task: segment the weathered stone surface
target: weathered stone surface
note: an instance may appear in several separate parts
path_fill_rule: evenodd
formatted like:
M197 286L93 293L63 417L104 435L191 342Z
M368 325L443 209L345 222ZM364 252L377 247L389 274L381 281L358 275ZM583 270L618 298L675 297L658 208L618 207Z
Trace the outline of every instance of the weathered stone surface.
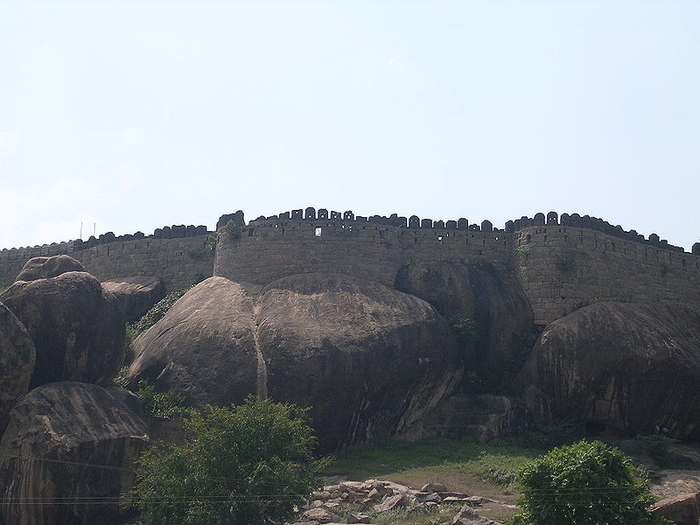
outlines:
M397 508L406 506L406 502L405 497L401 494L396 494L398 495L391 496L387 498L381 503L373 506L374 511L380 513L389 511L393 510Z
M676 525L698 525L700 518L700 507L698 503L698 493L688 493L672 497L659 501L652 506L650 510L652 514L666 518L670 520Z
M452 522L452 525L502 525L501 523L481 516L477 513L468 505L464 505L460 511L455 517Z
M508 396L489 394L478 394L467 392L458 392L443 401L415 425L405 431L399 437L407 441L445 437L457 438L469 436L474 437L483 442L496 438L502 438L520 435L528 429L529 418L526 407L519 401Z
M63 273L75 271L80 272L86 272L85 268L78 260L66 255L57 255L49 257L35 257L29 260L24 266L16 278L17 281L30 281L55 277Z
M634 434L652 433L656 425L669 429L670 435L679 438L700 439L700 418L696 409L700 404L700 312L680 303L662 302L653 304L599 303L581 309L552 323L545 329L535 347L522 376L526 404L538 423L546 423L558 418L572 417L588 421L602 422L610 426Z
M146 377L155 381L159 387L182 389L194 404L240 402L246 394L253 393L312 407L311 417L319 439L325 448L363 441L372 436L388 435L413 423L455 387L461 376L462 360L447 324L430 305L419 299L371 282L334 274L304 274L281 279L263 287L239 284L220 277L209 278L186 294L162 320L134 342L136 357L130 371L132 379Z
M125 322L115 298L103 290L98 280L89 274L82 272L67 272L52 278L29 281L18 281L0 295L0 299L26 327L36 346L36 363L30 384L30 389L52 381L73 380L101 384L105 384L112 379L123 362L125 341Z
M433 483L428 483L422 486L420 490L422 492L432 493L437 492L446 492L447 490L446 486L442 483L432 482Z
M533 330L533 314L528 301L516 280L507 275L491 263L466 264L443 262L431 262L405 266L398 272L395 285L398 290L417 296L432 304L446 317L459 316L474 319L477 325L474 357L482 362L507 358L514 353Z
M182 297L158 323L134 341L135 358L131 366L130 375L136 380L145 378L165 389L174 388L186 394L189 403L199 406L208 403L222 405L242 401L248 393L257 393L256 385L258 365L254 335L256 323L253 310L256 293L260 287L238 284L223 278L213 277L199 284Z
M108 292L113 294L117 299L123 312L127 322L132 323L138 320L153 306L165 296L165 288L162 281L158 278L145 276L134 276L132 277L116 278L101 282L103 287Z
M0 302L0 437L7 424L7 415L19 397L27 393L30 380L34 367L36 356L34 344L29 334L24 326L4 304Z
M146 423L124 404L98 386L73 382L59 382L34 389L21 400L10 413L10 421L0 444L0 476L2 495L0 514L5 524L30 525L44 525L103 524L110 523L125 510L119 506L122 497L128 492L134 480L133 463L148 442Z
M317 508L309 509L302 514L302 518L308 520L314 521L318 523L325 524L335 521L339 521L340 517L337 515L324 508L319 507Z

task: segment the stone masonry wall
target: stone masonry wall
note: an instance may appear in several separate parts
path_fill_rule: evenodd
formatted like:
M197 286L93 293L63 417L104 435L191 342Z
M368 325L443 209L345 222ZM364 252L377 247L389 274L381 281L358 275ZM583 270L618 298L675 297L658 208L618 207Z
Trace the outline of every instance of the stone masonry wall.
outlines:
M684 252L672 251L646 244L618 238L598 231L554 224L528 227L515 232L515 268L524 290L530 301L538 324L546 324L582 306L599 301L642 301L679 300L700 308L700 256Z
M401 266L421 262L467 262L490 261L505 270L509 267L512 254L512 235L501 232L486 232L470 230L422 229L411 229L366 222L335 220L298 220L273 218L251 221L237 240L222 232L216 252L214 274L234 280L263 284L285 276L302 273L333 272L351 275L376 281L393 288L396 275Z
M143 236L118 239L111 242L100 242L76 244L72 242L25 248L0 251L0 284L11 284L27 260L33 257L66 254L82 262L86 269L100 280L141 275L158 277L163 280L167 291L180 289L212 275L214 253L208 246L208 234L205 227L204 233L193 236L173 238L157 238L153 236Z
M181 289L212 275L213 260L214 252L208 248L206 236L170 239L161 239L147 238L107 244L72 253L71 256L81 261L88 271L102 281L117 277L140 276L155 276L161 278L168 292Z
M560 221L556 213L538 214L532 219L526 217L506 223L506 230L494 230L487 220L480 226L461 222L378 217L356 219L350 211L343 214L324 212L320 219L312 208L252 221L246 226L239 214L239 237L232 239L221 226L235 215L223 216L219 224L221 235L215 258L214 274L235 280L263 284L288 275L315 272L337 272L377 281L393 287L397 271L404 265L428 262L492 262L504 272L516 274L531 304L537 324L546 324L584 305L603 300L634 301L679 300L700 308L700 250L694 245L692 254L669 244L652 234L648 240L633 231L628 232L594 217L563 214Z
M700 308L700 242L694 245L691 253L670 245L655 234L646 239L633 230L628 232L594 217L564 214L560 217L554 212L508 221L503 230L494 229L491 223L469 224L467 220L435 221L415 217L357 217L351 212L340 213L308 208L269 217L261 217L246 224L242 212L222 216L217 227L219 238L215 253L207 247L209 233L204 226L176 226L159 229L147 237L140 233L118 237L110 233L84 243L72 242L0 251L0 284L10 284L30 257L67 253L81 261L98 279L143 275L161 277L169 291L184 287L213 274L239 281L263 284L288 275L315 272L337 272L372 280L393 287L397 273L402 266L419 263L440 262L470 263L490 262L503 272L517 277L530 301L538 324L545 324L584 305L603 300L639 301L680 300ZM226 226L232 220L237 227L230 231Z

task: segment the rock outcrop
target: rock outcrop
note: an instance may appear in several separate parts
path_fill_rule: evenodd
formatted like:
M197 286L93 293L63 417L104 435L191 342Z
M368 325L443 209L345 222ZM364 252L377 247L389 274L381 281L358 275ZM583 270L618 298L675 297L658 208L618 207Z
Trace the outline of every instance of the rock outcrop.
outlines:
M430 303L447 318L460 317L472 318L476 323L476 331L474 335L475 357L479 362L501 361L519 350L533 331L533 314L528 301L516 280L492 264L486 262L467 264L444 262L405 265L398 272L395 283L396 289L416 296Z
M0 443L0 476L2 495L0 502L0 521L7 524L28 525L97 525L110 523L125 510L126 497L134 480L133 464L148 442L146 423L115 396L98 386L72 382L61 382L42 386L31 391L11 410L9 423Z
M7 424L7 415L19 397L27 393L30 380L34 369L36 354L34 344L29 334L24 326L4 304L0 303L0 437Z
M397 437L402 440L411 441L441 437L453 438L474 437L483 443L496 438L503 438L522 435L528 429L528 416L525 407L512 398L501 395L458 392L443 401L433 410L413 426Z
M700 494L696 493L686 493L661 500L655 503L650 510L653 515L660 516L669 520L675 525L697 525L700 521L700 506L698 502Z
M26 281L18 281L0 295L0 299L26 327L36 347L36 363L29 387L33 388L46 383L68 380L105 384L112 379L123 362L125 342L125 321L115 298L103 290L99 281L89 274L82 272L65 272L56 277Z
M449 328L443 318L426 302L375 283L337 274L304 274L281 279L263 287L236 283L221 277L213 277L198 285L177 302L165 317L134 342L136 357L129 373L134 380L144 377L155 381L159 388L173 388L183 391L194 404L239 402L249 393L311 407L311 416L320 442L325 449L363 441L371 437L389 435L412 424L454 388L461 377L463 361Z
M132 323L137 321L153 306L165 296L165 288L162 281L156 277L140 276L134 276L132 277L116 278L101 282L103 288L117 298L124 314L127 322Z
M581 309L548 325L537 343L522 375L524 400L537 422L546 423L558 418L572 417L586 421L598 422L632 434L647 434L653 432L655 427L666 428L674 438L700 439L700 421L697 416L697 408L700 404L700 313L691 307L678 303L662 302L651 304L598 303Z
M29 260L24 266L16 278L17 281L30 281L55 277L64 273L73 271L82 272L87 271L83 265L78 261L67 255L57 255L49 257L35 257Z

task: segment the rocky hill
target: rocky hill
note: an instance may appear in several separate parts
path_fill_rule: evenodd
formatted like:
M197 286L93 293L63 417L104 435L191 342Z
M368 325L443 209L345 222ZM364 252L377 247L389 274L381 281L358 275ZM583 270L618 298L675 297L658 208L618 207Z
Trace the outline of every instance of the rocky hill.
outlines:
M238 403L250 393L307 406L323 451L333 450L380 437L397 436L406 439L450 435L474 435L482 439L512 435L565 418L629 435L659 432L682 439L698 440L700 419L696 409L700 396L700 256L590 220L552 215L517 221L497 231L486 221L477 228L460 221L427 224L413 219L334 216L312 210L245 222L242 213L221 217L216 234L206 241L195 229L181 237L110 239L64 255L28 259L0 298L0 470L3 490L0 522L30 524L106 523L126 512L123 498L134 479L133 461L159 430L157 421L145 415L133 394L110 383L125 360L125 327L184 279L200 280L156 323L134 341L129 377L133 385L146 378L159 390L176 390L192 406ZM138 263L149 253L142 243L195 242L202 247L157 266ZM190 274L207 263L213 276ZM35 505L36 498L71 505ZM185 257L193 263L174 269Z

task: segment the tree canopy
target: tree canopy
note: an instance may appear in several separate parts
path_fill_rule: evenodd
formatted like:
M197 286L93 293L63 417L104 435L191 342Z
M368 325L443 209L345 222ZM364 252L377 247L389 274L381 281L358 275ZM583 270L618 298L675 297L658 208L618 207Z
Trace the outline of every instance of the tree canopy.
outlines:
M279 522L293 514L295 506L302 504L309 493L321 484L317 475L322 463L313 456L315 439L302 411L294 406L251 397L242 405L229 408L211 407L191 415L185 422L187 437L183 443L153 446L141 456L134 492L143 519L147 524L160 525L266 524Z

